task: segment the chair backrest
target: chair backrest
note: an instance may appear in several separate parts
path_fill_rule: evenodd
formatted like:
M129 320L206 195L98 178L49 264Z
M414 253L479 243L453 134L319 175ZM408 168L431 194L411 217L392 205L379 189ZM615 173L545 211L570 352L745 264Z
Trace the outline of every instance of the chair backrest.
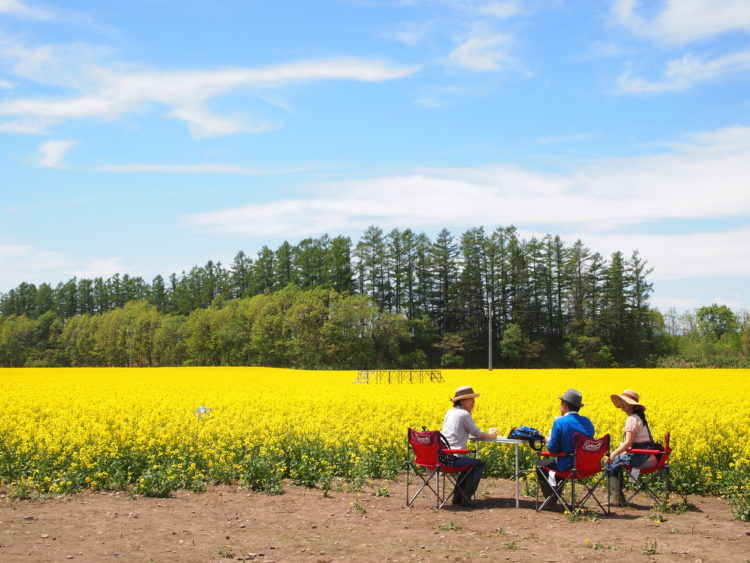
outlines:
M421 466L434 469L438 466L438 455L441 448L440 435L440 431L419 431L409 428L408 431L408 442L415 455L414 463Z
M602 459L609 453L610 435L607 434L597 439L590 437L580 433L574 433L575 462L574 463L576 479L584 478L598 473L602 471Z

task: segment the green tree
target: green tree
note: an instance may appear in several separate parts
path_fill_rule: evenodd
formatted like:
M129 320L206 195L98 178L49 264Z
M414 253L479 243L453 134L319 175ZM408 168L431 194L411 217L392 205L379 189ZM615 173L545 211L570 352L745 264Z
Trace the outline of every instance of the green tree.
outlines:
M698 329L702 335L709 335L716 338L717 340L726 334L735 334L739 326L737 316L728 306L715 304L699 308L696 312L696 318Z
M528 346L529 340L527 336L519 325L515 323L509 323L504 328L500 342L500 349L502 357L508 361L511 366L519 366L524 356L524 349Z
M35 330L35 323L25 315L11 315L0 319L0 365L11 367L21 367L25 366L32 355Z
M449 332L454 332L458 327L455 297L457 288L458 270L457 265L458 249L451 233L446 229L442 229L430 249L430 258L433 282L432 308L431 312L440 335Z
M332 368L343 369L365 369L375 367L375 351L372 333L377 311L377 307L372 300L364 296L343 295L331 300L329 314L322 328L323 340L329 364Z

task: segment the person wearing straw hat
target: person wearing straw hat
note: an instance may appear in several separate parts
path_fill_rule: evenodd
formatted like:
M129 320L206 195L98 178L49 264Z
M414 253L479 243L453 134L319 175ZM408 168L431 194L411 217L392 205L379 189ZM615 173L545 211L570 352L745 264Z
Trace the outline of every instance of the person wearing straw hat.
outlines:
M559 408L561 416L555 419L551 432L547 440L547 450L552 453L561 453L574 454L574 434L578 432L587 436L593 437L595 430L594 426L590 419L579 414L579 410L583 407L581 391L570 388L561 396ZM548 467L564 473L572 468L573 462L571 457L547 457L539 460L538 465ZM545 498L553 494L552 488L555 484L548 481L543 470L537 468L537 479ZM557 504L557 498L553 497L545 506L549 511Z
M457 388L451 400L454 406L446 412L441 431L447 440L451 448L466 449L469 436L481 439L495 439L497 435L497 429L491 429L487 433L480 430L471 416L475 406L475 399L481 395L475 392L471 386L462 386ZM473 507L472 498L483 475L484 464L480 459L462 456L457 456L452 462L454 467L473 466L460 480L453 498L453 504L460 504L467 507Z
M653 466L657 461L655 456L651 454L637 454L627 453L627 449L636 448L648 449L651 445L652 438L645 414L646 407L639 402L639 394L631 389L627 389L620 394L612 394L611 399L614 405L625 412L627 416L624 427L623 440L605 461L609 477L610 493L610 502L616 506L623 505L621 465L625 463L634 468L647 468Z

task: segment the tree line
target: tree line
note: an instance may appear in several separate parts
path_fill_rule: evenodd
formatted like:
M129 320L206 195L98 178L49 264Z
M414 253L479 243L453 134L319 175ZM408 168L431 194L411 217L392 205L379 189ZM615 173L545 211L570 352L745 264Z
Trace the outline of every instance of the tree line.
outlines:
M71 279L56 285L23 283L0 296L0 365L261 365L318 368L403 367L484 367L491 350L495 366L648 366L677 351L660 314L649 306L651 269L636 249L628 257L618 250L606 258L586 247L580 239L571 245L552 235L524 240L513 226L488 231L473 227L457 237L445 228L433 239L409 229L386 231L371 225L356 243L343 236L304 239L294 246L285 241L275 251L265 246L252 258L240 250L228 267L213 261L165 278L158 274L150 283L139 277L116 274L107 279Z

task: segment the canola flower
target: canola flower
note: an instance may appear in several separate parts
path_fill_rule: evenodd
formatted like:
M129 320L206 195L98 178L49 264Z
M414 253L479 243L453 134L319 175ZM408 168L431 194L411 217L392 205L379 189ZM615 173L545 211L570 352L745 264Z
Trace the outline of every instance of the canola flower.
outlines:
M473 416L481 428L497 427L505 435L513 426L528 425L547 433L557 412L558 398L568 386L582 390L585 406L582 412L595 423L598 437L609 432L614 447L620 440L625 415L613 406L608 396L627 387L639 390L655 440L671 432L673 485L682 492L715 493L730 490L741 498L750 499L750 441L746 438L750 419L750 370L659 370L637 369L541 370L444 370L445 383L353 384L355 371L304 371L267 368L195 368L92 368L0 369L0 390L6 406L0 416L0 479L4 485L51 493L64 493L87 488L95 490L130 489L140 494L163 496L177 488L202 489L207 483L237 483L271 492L280 492L282 478L310 486L330 483L331 478L393 477L402 470L406 455L406 428L439 428L455 387L469 383L481 394ZM511 448L485 446L482 450L489 475L510 477L513 463ZM523 447L524 464L533 464L534 452Z

